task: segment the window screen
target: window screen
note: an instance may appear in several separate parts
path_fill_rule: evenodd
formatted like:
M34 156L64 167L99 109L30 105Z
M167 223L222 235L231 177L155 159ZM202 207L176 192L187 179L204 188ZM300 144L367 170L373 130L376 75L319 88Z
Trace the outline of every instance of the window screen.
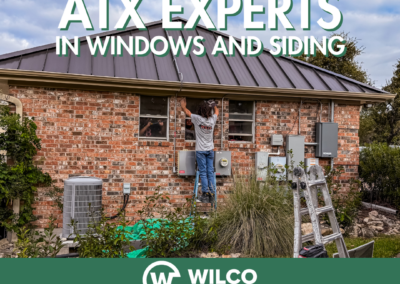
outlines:
M167 140L168 136L168 128L169 122L168 118L169 102L168 97L161 97L141 96L140 103L140 120L139 135L140 139L156 140Z
M254 135L254 102L250 101L234 101L230 100L229 105L229 141L241 141L252 142Z

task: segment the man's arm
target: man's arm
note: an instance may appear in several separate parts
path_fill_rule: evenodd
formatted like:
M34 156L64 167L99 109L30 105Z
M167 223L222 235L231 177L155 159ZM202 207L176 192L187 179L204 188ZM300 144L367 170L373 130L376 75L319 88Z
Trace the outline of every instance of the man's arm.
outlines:
M219 114L219 110L216 105L214 108L214 113L217 117L218 119Z
M188 117L191 117L192 113L186 108L187 103L186 105L186 98L182 98L181 102L181 106L183 110Z

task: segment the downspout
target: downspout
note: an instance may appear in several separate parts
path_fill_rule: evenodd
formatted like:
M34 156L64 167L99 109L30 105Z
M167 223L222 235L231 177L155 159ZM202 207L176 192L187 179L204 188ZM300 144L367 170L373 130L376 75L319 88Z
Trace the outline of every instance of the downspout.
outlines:
M177 73L180 78L180 83L181 83L179 92L176 92L175 97L175 112L174 131L174 141L173 160L173 173L177 173L176 164L176 147L177 121L177 99L178 93L180 93L182 91L183 79L184 78L183 73L180 72L179 68L175 54L171 54L173 55L173 59ZM168 30L165 30L166 33L168 38L170 37Z
M224 100L226 96L227 96L229 95L225 95L224 97L223 95L222 101L221 118L221 151L223 151L223 147L224 131Z
M331 100L331 117L330 119L333 124L334 122L334 115L335 107L334 102L335 101ZM332 156L331 161L331 171L333 170L334 166L334 159Z

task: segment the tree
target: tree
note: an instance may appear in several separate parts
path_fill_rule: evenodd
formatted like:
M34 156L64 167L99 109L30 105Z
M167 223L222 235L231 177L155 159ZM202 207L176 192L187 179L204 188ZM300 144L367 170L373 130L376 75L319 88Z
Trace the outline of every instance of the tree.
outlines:
M360 130L360 136L361 144L368 144L374 142L383 142L389 145L400 143L400 59L395 66L395 70L391 79L383 89L388 92L393 94L397 94L393 100L378 104L371 108L363 110L361 117Z
M322 52L318 50L315 57L313 56L308 57L304 55L297 58L301 60L311 64L325 69L345 76L363 83L372 84L372 83L366 71L361 67L362 63L356 61L356 57L362 54L365 48L362 46L358 46L358 39L350 37L348 33L342 33L338 34L334 34L331 36L340 36L346 41L347 53L342 57L338 57L332 56L326 57ZM335 50L339 50L336 46L341 43L336 43Z

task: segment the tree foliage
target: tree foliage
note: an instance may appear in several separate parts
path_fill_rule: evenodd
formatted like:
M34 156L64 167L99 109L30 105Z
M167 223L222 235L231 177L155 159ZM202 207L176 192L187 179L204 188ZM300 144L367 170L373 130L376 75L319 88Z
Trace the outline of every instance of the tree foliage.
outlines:
M346 54L342 57L328 56L327 58L319 49L316 53L316 56L308 56L303 55L297 58L311 64L325 69L345 76L363 83L372 84L368 74L362 67L362 63L357 61L356 58L363 53L365 48L363 46L359 46L358 39L353 37L349 37L349 33L343 33L338 34L334 34L331 36L340 36L346 41L345 45L347 49ZM336 46L342 43L337 42L335 45L335 50L339 50Z
M360 140L362 145L374 142L383 142L390 145L399 144L400 140L400 61L399 59L395 66L395 70L391 79L383 89L392 94L397 94L393 100L378 104L371 108L363 110L361 117L360 130Z
M33 120L25 117L21 119L20 115L11 113L8 107L4 106L0 108L0 127L5 130L0 136L0 200L5 200L9 206L13 200L20 199L21 203L19 215L15 215L10 207L0 209L0 222L10 230L14 230L27 224L34 220L33 210L32 205L34 201L34 195L38 186L47 186L51 185L52 181L50 176L35 165L34 161L34 157L41 148L40 141L36 134L37 127Z

